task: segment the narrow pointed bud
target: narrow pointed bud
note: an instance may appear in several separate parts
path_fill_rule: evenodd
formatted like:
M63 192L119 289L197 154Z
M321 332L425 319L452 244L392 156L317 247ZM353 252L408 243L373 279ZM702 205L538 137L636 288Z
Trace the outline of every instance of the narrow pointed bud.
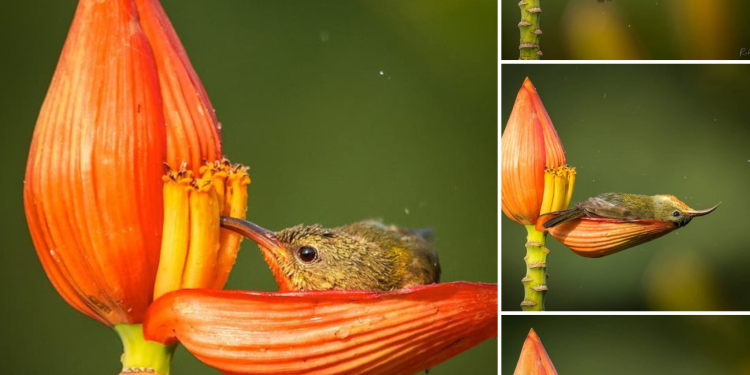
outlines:
M140 321L150 301L158 259L161 234L162 208L161 177L166 148L162 104L154 60L148 40L139 25L137 11L131 1L103 1L83 0L79 4L55 73L37 122L29 154L24 190L24 201L28 224L37 253L50 280L64 299L81 312L107 325Z
M557 372L538 336L532 328L527 336L522 349L520 357L515 370L514 375L557 375Z
M502 137L502 158L501 171L502 175L501 198L502 210L509 218L523 225L532 225L536 223L544 202L545 192L545 166L549 169L555 170L565 165L565 153L559 138L535 88L527 77L519 92L509 119Z
M501 158L501 170L502 176L501 197L502 211L511 219L523 225L529 225L535 223L542 203L544 188L544 177L545 153L543 132L539 118L534 109L533 100L528 90L522 87L518 95L501 140L502 153Z
M180 290L163 296L151 306L144 324L144 333L147 339L168 344L178 341L200 360L226 373L239 374L413 374L430 368L486 340L497 336L497 285L459 282L416 287L389 292L355 291L323 291L276 293L194 290Z
M651 241L667 234L677 228L674 224L668 221L646 220L636 220L626 221L610 219L584 217L549 228L549 232L554 238L568 247L575 253L581 256L593 258L605 256Z

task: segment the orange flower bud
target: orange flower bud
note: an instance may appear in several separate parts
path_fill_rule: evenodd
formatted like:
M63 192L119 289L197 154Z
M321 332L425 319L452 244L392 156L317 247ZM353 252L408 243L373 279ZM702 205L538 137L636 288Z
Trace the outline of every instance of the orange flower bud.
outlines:
M548 355L540 339L532 328L526 338L521 353L514 375L557 375L557 372Z
M165 161L179 165L182 161L195 170L206 160L220 159L221 151L218 124L207 96L165 14L156 0L81 0L37 122L29 155L24 192L26 216L37 253L50 280L64 299L81 312L107 325L140 322L152 297L161 244L163 209L162 177Z
M565 153L559 138L535 88L527 77L519 92L509 119L502 137L502 154L501 171L502 175L501 202L503 212L511 219L523 225L532 225L536 223L542 205L545 186L545 166L551 170L565 165Z
M144 325L144 335L148 339L167 344L178 341L200 360L226 373L237 374L413 374L430 368L490 338L497 336L497 284L455 282L416 287L388 292L356 291L317 291L274 293L200 290L181 290L164 295L150 307Z
M634 220L626 221L601 218L584 217L579 219L563 223L549 229L549 233L557 240L565 245L578 255L593 258L609 255L655 239L667 234L677 227L669 221L647 220Z

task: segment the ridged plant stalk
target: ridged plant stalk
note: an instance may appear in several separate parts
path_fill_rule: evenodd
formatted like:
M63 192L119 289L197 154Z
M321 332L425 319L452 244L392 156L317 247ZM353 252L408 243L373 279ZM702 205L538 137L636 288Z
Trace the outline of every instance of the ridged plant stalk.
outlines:
M519 44L520 55L519 60L537 60L541 58L542 53L539 47L540 36L542 32L540 29L540 15L541 11L540 4L541 0L522 0L518 3L521 10L521 20L518 25L520 30L520 46Z
M526 245L526 255L524 258L526 265L526 274L522 281L525 291L524 300L521 304L523 311L544 311L544 301L547 290L547 286L546 279L547 275L546 268L546 260L549 250L545 248L546 232L541 232L536 230L534 225L525 225L528 233Z

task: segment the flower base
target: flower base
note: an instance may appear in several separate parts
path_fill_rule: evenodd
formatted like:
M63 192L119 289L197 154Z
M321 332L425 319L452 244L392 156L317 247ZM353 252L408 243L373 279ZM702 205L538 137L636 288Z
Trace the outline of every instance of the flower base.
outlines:
M114 330L119 334L123 344L123 353L121 359L123 369L120 374L146 374L169 375L172 358L176 345L165 345L152 341L148 341L144 338L142 324L119 324L114 326Z

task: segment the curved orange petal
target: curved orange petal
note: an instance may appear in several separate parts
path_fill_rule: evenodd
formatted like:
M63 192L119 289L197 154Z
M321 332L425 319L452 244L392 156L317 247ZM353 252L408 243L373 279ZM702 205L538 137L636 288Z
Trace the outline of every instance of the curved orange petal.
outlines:
M497 337L497 285L457 282L416 287L388 292L356 291L319 291L276 293L199 290L181 290L170 293L156 300L149 310L144 325L144 335L148 339L167 344L179 341L200 360L228 374L412 374L429 368L492 337Z
M526 338L515 370L514 375L557 375L557 372L548 355L540 339L532 328Z
M544 191L544 180L545 154L544 135L539 116L536 111L533 96L527 88L522 87L518 94L512 111L501 140L501 172L502 176L501 195L501 204L503 212L511 219L521 224L526 225L534 224L539 214Z
M204 87L192 66L185 50L171 23L158 0L135 0L141 25L151 45L155 59L163 102L167 133L167 142L168 148L167 161L171 168L179 169L182 162L187 163L187 167L196 172L206 159L210 162L222 159L219 123Z
M586 257L600 257L612 254L658 238L676 229L675 225L669 221L641 220L624 221L620 220L585 217L581 219L570 221L548 229L555 239L564 244L577 254Z
M29 228L39 257L49 278L63 298L76 309L108 325L140 321L150 301L159 253L162 215L161 177L166 148L161 101L153 58L146 37L138 25L136 8L130 0L104 1L82 0L79 5L35 129L28 160L24 190L24 202Z
M538 116L543 130L546 155L546 168L556 168L566 164L565 153L563 146L557 133L536 89L528 77L524 80L523 89L527 90L533 102L534 109Z

